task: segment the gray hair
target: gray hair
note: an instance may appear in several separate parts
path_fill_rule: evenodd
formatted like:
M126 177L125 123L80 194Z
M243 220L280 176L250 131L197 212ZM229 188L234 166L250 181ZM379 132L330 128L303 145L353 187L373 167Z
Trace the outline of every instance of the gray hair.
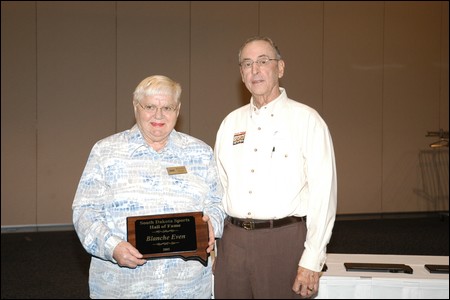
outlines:
M242 46L240 47L238 55L238 62L242 61L241 60L241 53L244 47L248 44L254 41L264 41L270 44L271 46L274 50L276 54L276 59L282 59L281 54L278 48L274 43L271 38L264 36L255 36L246 40Z
M176 100L177 104L180 103L180 98L182 90L181 85L168 77L161 75L155 75L148 77L141 81L133 93L133 101L140 102L145 96L160 95L160 94L172 96Z

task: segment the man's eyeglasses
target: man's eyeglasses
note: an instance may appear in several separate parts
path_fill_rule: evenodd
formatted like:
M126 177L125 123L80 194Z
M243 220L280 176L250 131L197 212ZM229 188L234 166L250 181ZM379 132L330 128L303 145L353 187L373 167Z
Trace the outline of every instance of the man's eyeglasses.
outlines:
M143 105L139 102L137 102L142 109L146 112L151 113L155 113L159 110L161 110L162 113L166 115L168 115L176 111L178 109L170 106L168 106L158 107L154 105Z
M260 67L262 67L267 66L270 61L279 61L279 59L277 59L266 57L262 57L260 58L259 58L255 61L254 61L250 59L246 59L241 62L240 62L239 66L240 65L242 69L248 69L252 68L253 64L255 63Z

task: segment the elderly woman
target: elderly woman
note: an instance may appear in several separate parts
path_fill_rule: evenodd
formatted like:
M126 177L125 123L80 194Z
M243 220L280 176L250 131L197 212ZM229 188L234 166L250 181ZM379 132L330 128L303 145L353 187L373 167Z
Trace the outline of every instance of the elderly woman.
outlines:
M133 102L136 124L130 129L113 135L99 141L93 147L80 180L73 204L73 220L77 234L85 250L92 255L89 276L90 298L212 298L212 280L211 257L207 258L206 266L198 261L176 257L166 257L147 260L140 251L127 241L127 217L197 212L204 213L201 221L208 224L209 239L206 252L213 251L215 238L222 236L224 213L221 205L222 189L218 176L218 172L211 147L202 141L174 129L180 110L181 85L167 77L158 75L146 78L139 84L134 92Z

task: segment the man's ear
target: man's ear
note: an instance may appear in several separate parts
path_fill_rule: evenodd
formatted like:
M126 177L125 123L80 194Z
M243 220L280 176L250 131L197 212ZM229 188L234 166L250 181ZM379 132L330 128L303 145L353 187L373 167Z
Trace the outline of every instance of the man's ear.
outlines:
M285 62L283 60L279 60L278 63L278 70L279 70L278 74L278 78L282 78L284 74L285 66Z

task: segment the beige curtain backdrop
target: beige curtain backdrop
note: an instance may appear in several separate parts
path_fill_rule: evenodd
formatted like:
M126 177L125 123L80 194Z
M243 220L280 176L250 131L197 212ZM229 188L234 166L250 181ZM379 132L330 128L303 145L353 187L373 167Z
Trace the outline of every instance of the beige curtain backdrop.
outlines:
M237 61L237 51L246 38L255 35L268 35L277 43L286 62L286 71L282 83L289 97L316 108L328 124L334 140L338 177L338 215L416 212L448 210L448 150L423 158L437 137L425 137L428 131L448 130L449 117L448 70L448 1L329 1L214 1L208 2L186 1L88 1L1 1L1 229L25 226L43 227L72 224L71 206L78 182L92 146L97 140L133 126L132 91L143 78L157 73L169 76L182 83L182 110L177 129L202 139L212 146L221 120L232 110L248 102L250 96L241 82ZM429 187L444 177L445 184L437 190Z

